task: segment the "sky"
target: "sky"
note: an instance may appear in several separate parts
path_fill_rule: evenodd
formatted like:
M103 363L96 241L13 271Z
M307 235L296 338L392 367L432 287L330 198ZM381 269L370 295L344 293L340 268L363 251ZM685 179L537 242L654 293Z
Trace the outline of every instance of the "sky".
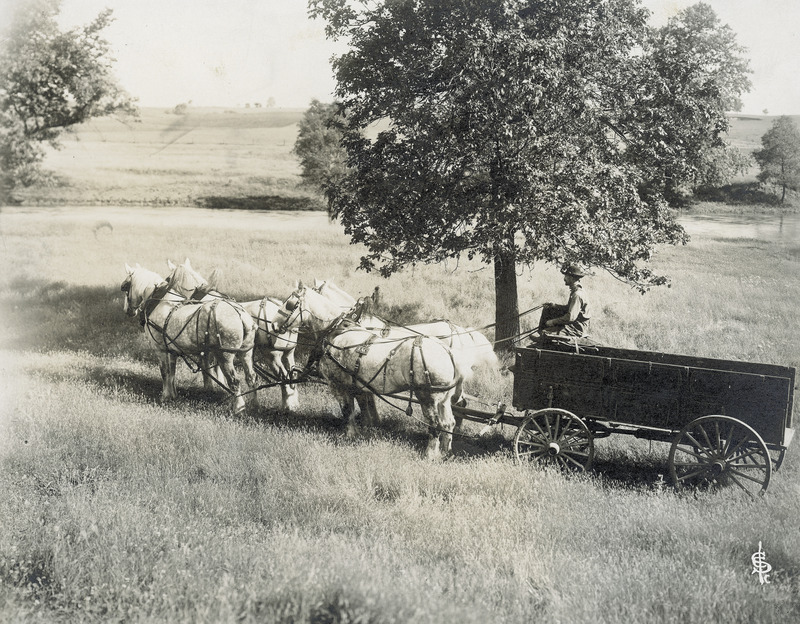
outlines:
M343 45L325 39L323 21L308 19L306 0L62 0L61 22L64 27L88 24L105 6L114 10L115 22L103 33L112 45L116 61L114 68L121 86L138 99L141 106L170 107L191 101L193 106L237 107L257 103L266 104L271 97L279 108L306 108L313 98L331 102L334 84L329 57L344 50ZM800 114L800 33L800 0L704 0L736 34L738 43L748 49L753 72L751 92L743 96L745 114ZM694 4L697 0L643 0L642 4L653 12L652 24L660 25L681 9ZM0 0L0 11L18 0Z

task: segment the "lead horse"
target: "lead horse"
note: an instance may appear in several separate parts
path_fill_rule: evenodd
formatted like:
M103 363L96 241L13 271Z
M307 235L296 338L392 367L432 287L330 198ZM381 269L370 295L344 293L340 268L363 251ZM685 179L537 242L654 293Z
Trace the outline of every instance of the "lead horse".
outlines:
M286 319L279 314L284 300L266 296L261 299L238 303L256 322L255 351L266 363L266 375L279 383L282 397L282 409L295 412L299 407L298 391L295 383L290 383L293 372L296 368L294 355L298 342L298 329L285 329L282 324ZM187 257L183 264L177 265L168 260L170 271L167 281L171 287L186 298L205 302L217 299L232 299L217 290L215 281L217 272L215 268L207 280L192 267Z
M373 395L393 395L406 391L415 396L430 427L426 456L433 459L450 452L455 421L452 410L452 397L460 390L463 379L463 365L443 343L436 339L421 335L392 338L381 337L350 319L330 300L301 284L283 304L283 313L288 316L288 326L305 328L313 333L317 343L311 358L316 358L319 372L340 402L350 436L355 432L355 413L353 401L357 401L367 419L375 422L378 417Z
M133 268L126 264L126 276L120 288L125 294L124 309L127 315L137 317L150 344L159 355L162 380L162 402L177 398L175 383L175 370L178 357L200 360L205 353L212 355L224 377L224 384L234 397L234 412L238 414L245 410L248 402L255 400L253 389L255 378L252 359L255 336L255 323L248 313L233 301L192 302L172 289L158 274L138 266ZM247 390L243 390L234 365L235 358L242 363Z

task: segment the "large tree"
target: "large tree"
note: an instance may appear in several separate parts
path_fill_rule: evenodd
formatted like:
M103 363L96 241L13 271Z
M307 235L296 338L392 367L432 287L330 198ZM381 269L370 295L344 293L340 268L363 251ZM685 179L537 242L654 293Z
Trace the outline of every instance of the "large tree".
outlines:
M689 154L667 143L680 124L680 111L661 102L665 90L675 89L650 56L653 31L647 27L648 13L633 0L397 0L376 3L366 0L310 0L310 15L325 18L329 37L348 39L350 50L333 61L343 121L343 141L350 170L337 189L332 209L354 241L368 246L360 267L387 275L417 262L436 262L465 254L494 265L497 339L509 338L519 332L516 266L541 261L557 263L575 261L602 268L644 290L667 281L646 266L656 245L686 241L682 228L674 222L663 195L663 185L651 184L656 162L665 168L684 170ZM391 122L373 141L365 137L363 129L380 119ZM664 137L653 144L652 135Z
M784 202L787 188L800 189L800 130L791 117L781 116L773 121L772 127L761 137L762 149L754 151L753 155L761 170L757 178L762 182L771 182L781 187L782 191L780 202Z
M8 200L8 195L15 186L32 184L43 179L41 166L47 144L57 148L63 131L90 118L116 113L135 114L136 110L133 101L118 85L111 70L110 46L101 34L111 21L111 10L105 10L87 26L61 31L56 20L60 6L60 0L31 0L21 5L0 42L0 204Z
M681 203L691 191L701 186L719 186L750 165L746 155L728 145L725 139L729 126L728 112L742 110L741 94L750 89L749 65L744 48L737 43L736 35L728 25L722 24L710 6L702 2L685 9L670 19L666 25L653 31L646 49L646 70L648 77L648 105L632 108L620 122L628 133L635 131L637 135L628 152L631 161L645 169L649 187L662 194L671 204Z

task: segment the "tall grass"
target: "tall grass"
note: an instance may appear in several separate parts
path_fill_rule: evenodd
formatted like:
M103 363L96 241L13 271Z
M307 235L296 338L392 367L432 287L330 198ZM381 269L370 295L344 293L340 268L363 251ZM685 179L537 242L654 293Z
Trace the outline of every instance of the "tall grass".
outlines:
M478 328L491 322L493 277L478 265L422 267L387 280L353 271L360 251L321 215L257 219L197 211L173 219L167 211L137 220L124 211L7 211L2 212L0 368L0 489L0 621L205 622L788 622L800 618L800 492L796 446L791 449L763 499L748 501L731 492L677 494L658 483L667 470L664 444L628 439L597 440L596 469L584 477L515 465L510 450L511 427L479 439L475 423L454 443L455 457L437 464L421 459L427 428L418 420L383 404L384 424L351 440L343 436L337 407L322 386L303 386L300 414L282 414L276 389L261 392L258 410L245 419L231 419L224 396L204 397L201 380L179 365L179 401L159 406L160 375L135 322L122 315L120 286L126 261L166 272L166 260L188 257L201 273L221 272L220 287L237 298L289 294L295 279L331 278L354 295L367 295L379 284L385 304L402 322L442 316ZM642 296L602 273L588 280L596 338L610 345L798 366L797 260L775 244L706 238L682 248L659 250L655 265L673 277L673 286ZM567 297L559 271L541 265L520 275L521 309ZM483 375L471 390L488 403L511 399L511 376ZM750 561L760 542L772 567L769 584L761 585ZM113 228L96 229L99 220L109 221Z

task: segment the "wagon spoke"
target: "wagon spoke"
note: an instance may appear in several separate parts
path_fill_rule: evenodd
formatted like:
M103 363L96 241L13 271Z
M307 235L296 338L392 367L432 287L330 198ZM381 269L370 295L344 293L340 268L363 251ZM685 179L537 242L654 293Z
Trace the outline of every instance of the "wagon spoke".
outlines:
M751 497L753 496L753 493L746 487L741 483L739 481L734 475L730 475L730 480L740 488Z
M708 456L704 449L700 449L696 446L682 445L678 445L676 449L686 454L699 459L700 460L706 460Z
M730 474L731 478L735 480L735 476L738 476L756 483L761 484L763 483L763 479L757 479L757 478L739 470L735 470L731 469L728 474Z
M567 462L570 462L583 471L585 464L576 460L572 455L582 456L588 458L588 454L572 453L564 453L563 455L565 466Z
M679 481L684 481L690 479L708 472L708 466L701 466L696 464L700 469L690 472L686 472L682 474L677 477Z
M535 419L530 421L530 425L536 428L541 436L546 439L549 438L549 433L544 430L538 422ZM526 431L529 435L535 435L530 432ZM548 427L549 430L549 424Z
M715 445L711 440L707 431L702 425L698 425L697 428L702 434L702 436L705 440L705 444L698 442L692 434L692 433L687 431L686 436L691 440L693 444L696 444L698 448L705 450L710 455L707 449L717 449L719 445Z
M552 439L553 437L553 431L552 433L550 418L546 416L544 419L545 424L547 429L546 432L543 431L547 438ZM538 427L538 422L534 419L533 423L536 423Z
M745 435L745 437L743 437L733 446L731 446L732 438L728 441L728 447L725 451L725 455L729 456L737 452L739 448L745 444L750 441L749 437Z
M521 451L520 454L524 453L528 454L535 453L540 453L546 451L547 447L541 444L525 443L520 443L520 445L526 444L532 449L524 451Z
M757 462L754 456L757 456L761 454L759 448L753 448L746 451L737 454L733 457L732 461L736 461L743 460L752 459L753 462L757 464Z
M715 449L723 449L723 441L721 435L720 428L720 424L718 420L714 420L715 438L716 443L714 446Z

